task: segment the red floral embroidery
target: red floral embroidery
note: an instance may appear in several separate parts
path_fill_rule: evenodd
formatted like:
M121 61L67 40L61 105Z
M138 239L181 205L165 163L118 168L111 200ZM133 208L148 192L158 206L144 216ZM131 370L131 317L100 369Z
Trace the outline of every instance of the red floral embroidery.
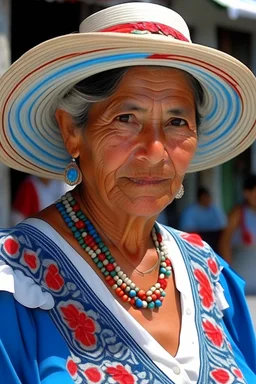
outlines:
M208 277L203 271L199 269L194 269L194 274L196 278L199 282L199 294L202 300L202 303L205 308L210 309L214 302L213 290L210 282Z
M13 256L17 255L18 252L20 247L19 242L14 239L10 237L5 240L3 245L4 249L9 256Z
M218 272L218 266L216 262L213 258L208 258L207 263L212 273L216 275Z
M77 373L78 372L78 368L74 361L71 359L70 359L67 364L67 368L71 376L75 376Z
M207 320L203 320L203 328L207 336L215 346L220 347L222 347L224 339L222 331L218 326L213 324L211 321Z
M226 370L221 368L213 370L211 373L210 373L213 379L218 383L224 384L228 384L229 381L231 377L230 373Z
M93 368L89 368L84 371L85 374L90 381L94 383L97 383L101 381L102 376L100 372L96 367L91 367Z
M243 375L240 369L236 368L233 368L232 370L235 375L240 379L243 379Z
M134 384L135 382L135 380L132 374L127 371L122 365L118 365L115 367L109 367L106 369L106 373L107 373L112 376L112 377L117 383L122 384Z
M34 269L36 269L38 266L38 259L36 253L33 251L28 250L26 251L25 251L23 256L24 260L29 267L29 268Z
M53 290L56 291L60 291L64 284L64 280L60 274L59 271L58 267L54 264L52 264L48 266L47 271L45 275L45 281L48 287Z
M187 241L193 245L201 247L204 247L204 244L201 237L198 234L194 233L188 234L190 233L185 233L181 235L182 238Z
M64 319L68 324L69 327L75 331L74 334L75 339L85 346L88 347L92 346L96 344L96 340L95 333L96 329L95 324L93 320L87 316L85 312L81 312L72 304L70 304L65 307L59 307L64 315Z

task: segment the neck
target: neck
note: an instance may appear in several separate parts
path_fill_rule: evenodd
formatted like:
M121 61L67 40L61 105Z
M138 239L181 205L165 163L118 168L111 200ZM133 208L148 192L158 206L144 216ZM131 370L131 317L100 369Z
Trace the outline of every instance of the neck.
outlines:
M84 189L80 188L71 193L79 203L84 213L93 224L107 246L111 248L116 248L121 253L126 255L131 261L138 262L144 257L149 248L154 248L154 245L151 236L152 229L154 225L156 217L151 218L145 217L134 217L110 208L100 203L99 199L92 197L89 193L85 193Z

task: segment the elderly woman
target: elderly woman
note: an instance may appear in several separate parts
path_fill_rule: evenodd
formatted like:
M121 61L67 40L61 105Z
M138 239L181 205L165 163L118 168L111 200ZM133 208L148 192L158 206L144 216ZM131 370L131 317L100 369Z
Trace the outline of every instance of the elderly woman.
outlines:
M182 181L186 172L202 170L219 164L238 154L251 144L255 136L255 77L245 66L233 58L210 48L192 44L185 21L173 11L154 4L131 3L108 8L87 18L81 25L79 33L50 40L29 51L10 67L0 81L1 137L0 159L9 166L41 177L64 178L69 185L78 185L53 205L13 228L1 230L0 279L1 294L0 343L0 378L7 384L104 383L136 384L253 383L256 379L256 355L255 338L243 293L243 282L197 235L191 235L157 224L156 217L175 198L181 198L184 192Z

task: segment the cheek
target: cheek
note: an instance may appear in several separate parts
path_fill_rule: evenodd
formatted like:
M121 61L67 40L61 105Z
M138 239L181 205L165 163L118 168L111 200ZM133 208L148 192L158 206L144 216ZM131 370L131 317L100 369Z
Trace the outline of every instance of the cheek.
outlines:
M197 140L195 137L191 137L182 141L182 143L179 139L175 140L174 138L168 146L168 154L170 158L178 173L182 174L186 173L188 167L196 151L197 145Z

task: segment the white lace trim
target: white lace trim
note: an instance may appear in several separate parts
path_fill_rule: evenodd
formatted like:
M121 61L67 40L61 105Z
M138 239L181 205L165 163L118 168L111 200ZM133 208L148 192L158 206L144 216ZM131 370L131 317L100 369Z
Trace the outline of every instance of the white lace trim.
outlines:
M19 270L15 270L4 262L0 260L0 291L5 291L9 292L13 294L15 299L22 305L29 308L40 308L44 310L51 310L54 306L54 300L52 296L49 292L43 292L40 286L34 282L32 278L26 276L23 272Z

